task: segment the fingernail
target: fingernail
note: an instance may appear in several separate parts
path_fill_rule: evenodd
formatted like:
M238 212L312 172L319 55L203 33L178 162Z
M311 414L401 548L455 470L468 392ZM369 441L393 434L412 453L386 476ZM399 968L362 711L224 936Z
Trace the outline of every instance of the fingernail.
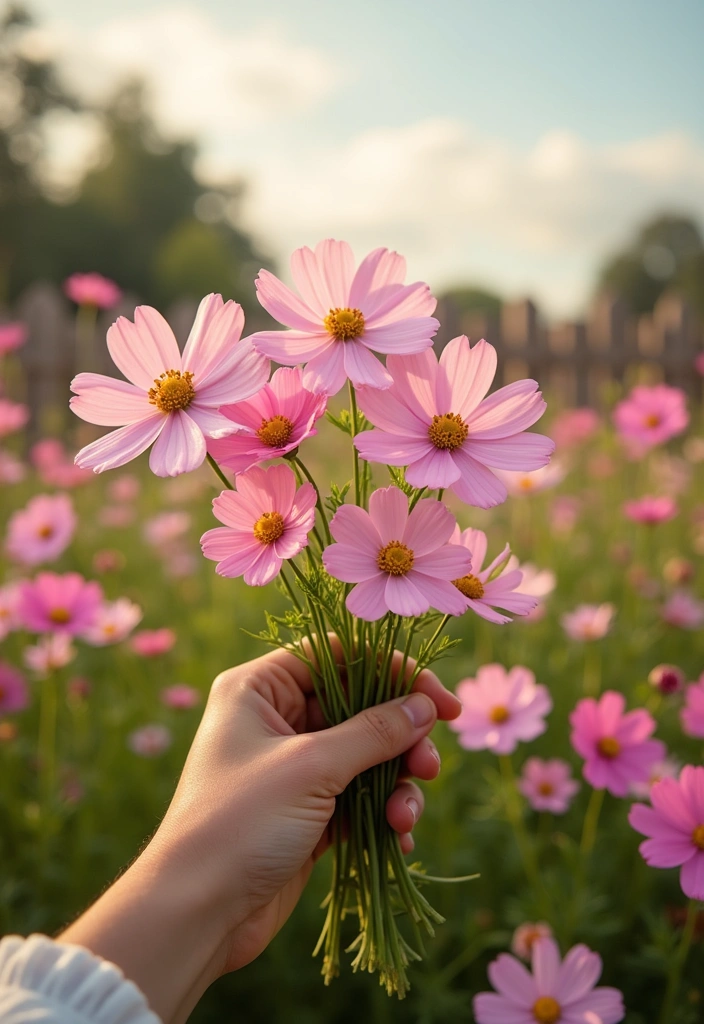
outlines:
M401 705L404 711L408 716L415 727L419 728L427 724L433 720L433 705L429 698L420 693L416 693L408 696Z
M413 798L409 798L406 802L407 806L411 811L413 818L414 824L419 820L420 810L418 802Z
M441 764L441 758L438 750L432 740L427 739L429 750L432 755L437 761L440 768Z

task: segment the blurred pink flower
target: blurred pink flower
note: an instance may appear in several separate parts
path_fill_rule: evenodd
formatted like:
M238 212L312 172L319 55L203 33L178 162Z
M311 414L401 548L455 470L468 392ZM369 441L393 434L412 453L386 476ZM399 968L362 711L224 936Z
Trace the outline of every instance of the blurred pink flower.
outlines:
M0 356L1 356L22 346L26 341L28 333L26 325L20 322L7 322L0 325Z
M681 764L668 756L661 761L655 762L651 767L648 778L645 782L635 782L631 784L631 794L639 799L649 799L652 786L664 778L676 778L679 774Z
M600 425L600 418L594 409L582 407L563 411L556 416L550 433L558 449L573 447L582 443L594 435Z
M64 494L55 495L38 495L31 499L23 509L17 511L10 517L5 548L12 559L22 564L31 566L56 560L71 543L77 524L77 518L70 498Z
M559 485L565 478L567 470L565 464L553 458L549 464L530 472L518 472L506 470L502 470L499 475L504 484L509 495L516 497L524 497Z
M98 583L86 581L79 573L68 573L61 575L49 572L41 572L31 581L21 582L18 612L22 624L31 632L68 634L73 636L81 633L93 624L103 599L102 589Z
M124 473L109 482L107 489L107 493L110 500L116 503L130 503L136 500L139 496L141 489L141 484L139 478L133 474L129 473Z
M77 651L68 634L50 634L40 638L37 643L24 649L23 656L26 666L41 676L45 676L50 672L64 667L76 657Z
M561 962L557 944L551 937L535 939L532 945L532 974L510 954L502 954L488 967L489 979L498 993L482 992L473 998L473 1010L477 1024L559 1024L617 1024L624 1019L625 1012L621 991L608 987L594 987L602 971L602 959L583 945L574 946Z
M94 623L81 634L81 638L93 646L104 646L124 641L143 617L142 609L136 604L123 597L111 602L104 602L99 608Z
M613 457L606 452L597 451L593 453L589 459L587 467L590 476L598 480L607 479L615 474L617 470L617 464Z
M552 929L548 923L542 922L526 922L516 928L513 934L511 942L511 949L514 954L523 960L530 961L533 943L538 939L543 938L550 938L553 934Z
M369 254L355 271L353 252L347 243L328 239L319 243L313 252L308 246L297 249L291 256L291 273L301 299L267 270L261 270L255 283L260 304L279 322L294 330L258 332L251 337L257 349L273 360L291 366L307 362L302 379L304 387L316 393L337 394L348 377L355 387L389 388L391 376L371 351L384 354L409 355L429 348L440 323L431 316L437 304L427 285L421 282L405 286L406 260L397 253L378 248Z
M668 624L679 628L691 630L699 629L704 623L704 603L684 590L677 590L670 596L662 607L660 613L662 620Z
M24 463L11 453L0 449L0 483L5 484L15 484L20 482L26 478L26 468Z
M610 630L612 620L616 610L614 605L609 602L599 605L580 604L573 612L564 614L561 619L562 627L570 638L577 641L589 641L603 638Z
M670 520L678 514L678 508L676 502L668 496L645 496L641 498L626 502L622 508L625 516L635 522L650 525L655 525Z
M30 452L30 459L33 465L38 469L50 467L65 459L65 450L63 445L57 438L43 438L32 445Z
M686 735L696 738L704 738L704 672L696 682L686 686L684 707L680 710L680 719L682 728Z
M12 582L0 587L0 642L4 639L9 633L21 627L22 624L19 611L20 583Z
M471 349L467 337L456 337L445 347L438 361L432 349L413 356L388 356L387 367L394 381L385 392L365 387L358 394L359 408L377 429L359 432L353 440L362 458L387 465L406 466L406 481L414 487L449 488L465 503L486 509L504 501L507 495L502 473L495 474L492 469L526 471L545 467L554 448L552 440L540 434L526 432L542 415L546 406L535 380L522 380L509 385L485 398L496 371L496 350L483 339Z
M64 283L64 292L72 301L79 305L89 305L104 309L112 308L119 302L123 293L116 283L96 272L90 273L75 273L66 279Z
M651 456L650 469L651 476L657 488L668 495L675 496L686 493L690 486L693 472L691 464L682 458L663 451Z
M466 599L466 607L492 623L503 624L510 622L511 618L495 610L495 606L520 616L527 615L537 607L538 599L522 591L523 575L519 569L509 568L510 550L508 545L486 568L482 569L487 551L487 537L483 531L470 529L462 531L456 526L450 542L464 547L471 553L472 569L470 573L452 581L454 585Z
M346 599L346 606L351 613L367 621L375 621L390 611L403 616L420 616L432 607L446 614L460 615L467 607L466 599L451 582L471 570L471 557L467 550L450 542L456 523L447 507L433 499L421 499L409 514L407 497L399 488L393 486L375 490L370 497L368 512L355 505L342 505L335 514L329 527L336 542L324 549L322 557L326 571L336 579L355 584Z
M16 403L9 400L0 398L0 437L13 433L23 428L29 420L30 411L26 405L20 403Z
M458 685L456 692L462 703L462 712L458 718L449 723L451 729L459 734L459 743L463 748L472 750L487 749L498 755L513 753L519 741L529 742L546 730L545 718L552 709L552 701L546 687L535 683L534 673L522 666L515 666L508 670L498 664L489 664L478 668L476 678L463 679Z
M222 439L208 441L208 451L219 464L239 473L258 463L281 457L297 448L304 440L317 434L316 421L326 412L327 396L308 391L303 387L301 368L282 368L276 370L270 382L249 400L221 407L221 412L239 426L237 433Z
M182 355L169 324L156 310L148 306L136 307L134 323L120 316L107 333L109 353L128 381L93 373L80 373L70 384L75 394L70 403L73 412L86 421L106 426L124 425L82 449L75 458L78 466L100 472L121 466L137 457L155 442L150 455L150 467L157 476L174 476L198 468L206 457L206 437L221 437L234 431L234 424L218 411L221 405L247 399L266 383L269 365L248 340L239 342L245 318L239 305L231 301L224 303L220 295L210 294L202 300Z
M172 734L166 726L159 724L150 724L133 731L128 737L127 742L130 749L137 755L148 758L157 757L166 751L172 745Z
M93 568L96 573L101 574L119 571L124 568L126 560L124 554L120 551L112 549L103 549L95 552L92 562Z
M644 451L654 446L665 442L684 431L689 423L685 394L681 389L662 384L652 386L639 385L633 388L629 395L618 403L614 411L614 423L619 434L624 441Z
M675 666L666 664L661 664L654 667L650 672L648 676L648 681L654 688L667 695L679 692L683 687L685 680L685 676L681 669Z
M204 557L217 561L216 573L229 577L243 576L249 586L264 586L279 574L283 560L293 558L308 545L308 536L315 523L316 491L309 482L297 488L295 475L288 465L277 465L265 469L254 467L236 477L236 491L223 491L213 502L213 515L226 526L210 529L200 538Z
M531 757L524 764L521 778L518 785L520 791L526 798L533 809L537 811L547 811L553 814L564 814L568 810L574 796L579 788L579 783L572 778L571 767L566 761L559 759L543 760L537 757Z
M678 586L692 582L695 575L695 568L693 563L689 560L679 556L674 556L665 562L663 569L663 577L665 581L673 585Z
M14 713L25 709L29 703L29 691L22 673L6 662L0 662L0 714Z
M201 696L198 690L185 684L175 684L161 690L160 695L161 700L164 705L174 709L185 710L190 709L199 704L201 700Z
M166 627L155 630L141 630L131 638L130 645L133 651L143 657L155 657L166 653L173 648L176 642L176 635L174 631Z
M99 509L97 517L101 526L113 529L119 529L126 528L134 523L137 517L136 509L131 505L106 505Z
M662 761L666 755L666 749L662 741L649 739L656 727L655 721L647 711L641 708L625 713L625 699L622 694L614 691L607 691L597 701L591 698L580 700L569 717L572 728L570 740L575 751L584 759L583 776L596 789L606 789L616 797L626 796L632 783L646 781L655 762Z
M94 477L91 471L80 469L69 457L64 446L57 438L46 438L35 443L31 449L30 458L37 470L40 478L45 485L54 486L62 488L73 488L86 483Z
M640 803L633 804L628 815L630 825L637 831L649 837L638 847L647 864L657 868L681 866L680 884L685 895L691 899L704 900L704 768L687 765L682 770L678 780L665 778L653 785L650 792L651 806Z
M92 688L91 682L86 678L77 676L70 679L67 684L67 693L69 697L75 700L82 701L87 699L91 692Z
M695 358L694 362L694 366L696 370L700 375L704 376L704 351L698 354Z
M576 525L582 504L580 500L573 496L561 495L553 498L549 507L549 519L551 529L559 533L569 534Z
M184 578L196 574L200 562L192 552L173 547L169 549L164 549L164 572L170 578L175 579Z
M190 529L192 521L191 515L184 511L167 511L159 514L145 521L143 528L143 534L146 541L154 547L161 547L180 537Z

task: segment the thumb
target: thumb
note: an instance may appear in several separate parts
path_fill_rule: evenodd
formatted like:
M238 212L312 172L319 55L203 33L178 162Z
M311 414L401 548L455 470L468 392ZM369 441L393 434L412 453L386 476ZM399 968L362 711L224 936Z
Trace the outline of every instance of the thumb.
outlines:
M342 724L323 730L315 736L320 745L319 751L328 770L328 778L339 794L359 773L402 754L432 730L437 718L437 710L433 701L423 693L416 693L366 709Z

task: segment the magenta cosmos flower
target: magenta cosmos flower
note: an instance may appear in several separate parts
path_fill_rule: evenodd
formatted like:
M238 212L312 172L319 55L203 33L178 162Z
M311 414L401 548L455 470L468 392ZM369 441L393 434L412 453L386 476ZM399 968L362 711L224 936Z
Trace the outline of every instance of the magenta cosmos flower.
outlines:
M234 435L208 442L208 450L219 464L239 473L260 462L282 457L295 449L306 439L316 434L315 423L325 412L327 401L326 395L317 395L303 387L301 369L297 367L276 369L270 382L249 400L221 407L220 411L240 427Z
M650 791L651 807L641 803L633 805L629 813L629 822L635 830L649 837L639 848L643 857L650 866L661 868L681 866L680 883L684 894L692 899L704 900L704 767L688 766L683 767L678 780L665 778L653 785Z
M547 436L524 432L541 417L546 407L536 382L527 379L510 384L485 398L496 372L496 350L482 339L471 349L467 337L457 337L446 346L438 360L431 350L410 357L388 356L387 367L393 378L393 385L384 393L364 387L358 395L359 406L376 429L358 434L353 441L361 456L369 461L406 467L406 481L414 487L451 488L465 503L487 509L506 500L507 490L491 469L534 470L546 465L555 445Z
M595 987L602 970L601 958L582 944L573 947L561 962L557 945L552 938L542 937L532 942L532 974L514 956L502 953L488 968L489 978L497 993L480 993L473 999L473 1009L477 1024L582 1024L616 1024L624 1018L625 1012L621 991L610 987Z
M182 710L187 710L192 708L201 702L201 696L198 690L185 684L175 684L168 687L163 688L160 693L160 699L165 706L173 709Z
M552 710L552 702L547 687L536 683L534 673L522 666L514 666L508 671L498 663L481 666L475 678L467 678L459 683L456 692L462 703L462 711L459 717L448 725L459 734L459 743L463 748L472 750L487 749L498 755L513 753L519 741L531 741L546 730L545 716Z
M691 684L686 688L684 706L680 712L680 718L683 731L689 736L697 738L704 738L704 672L697 682Z
M122 291L116 283L96 272L88 273L75 273L64 281L64 292L75 304L92 306L103 309L112 308L119 302L122 296Z
M614 411L614 421L618 432L624 440L639 449L647 449L667 441L685 430L689 421L685 393L680 389L663 384L652 386L636 385L625 399L618 403Z
M404 257L382 248L375 250L365 258L356 270L352 250L347 243L328 239L318 244L314 251L306 247L296 250L291 257L291 273L300 298L267 270L261 270L255 284L259 301L276 320L293 330L285 332L259 332L251 338L259 351L280 363L291 365L307 362L303 377L305 387L317 393L336 395L348 377L355 387L389 388L392 378L372 351L387 354L410 354L422 351L430 346L440 323L431 316L437 304L427 285L419 282L405 286L406 264Z
M28 407L21 403L16 403L9 400L0 398L0 438L12 433L21 429L25 426L29 419L30 412Z
M526 798L533 809L537 811L547 811L554 814L564 814L568 809L574 796L579 788L579 784L572 778L570 765L562 759L545 760L532 756L524 764L518 789Z
M20 347L25 343L28 333L26 325L20 322L9 322L0 324L0 356L1 356Z
M390 611L401 616L420 616L432 607L446 614L459 615L465 610L466 600L451 581L463 576L471 570L471 556L465 548L449 543L456 525L454 518L445 505L432 499L420 500L409 514L407 498L399 488L393 486L375 490L370 497L369 513L355 505L342 505L331 520L330 531L337 542L323 550L323 563L328 573L343 582L356 584L347 596L346 605L351 613L367 621L375 621Z
M156 657L168 652L174 647L177 638L175 631L166 627L154 630L141 630L131 638L130 646L134 652L143 657Z
M669 695L679 692L683 687L685 680L685 676L681 669L676 666L667 664L661 664L654 667L650 672L648 676L648 683L665 695Z
M14 713L25 709L29 703L29 693L23 674L6 662L0 662L0 714Z
M587 641L601 639L608 633L616 610L614 604L606 603L599 605L580 604L574 611L562 616L561 621L562 627L571 639L579 641Z
M213 502L214 516L226 525L207 531L201 538L203 555L218 562L216 569L218 574L228 577L244 576L246 584L263 587L279 574L283 561L294 557L307 546L309 534L315 523L316 491L309 482L296 489L296 477L288 465L277 465L265 469L254 467L236 477L236 491L223 491Z
M461 532L457 525L451 539L453 543L463 546L472 554L472 572L452 582L466 599L466 607L490 622L504 624L511 621L510 617L495 610L494 605L518 615L526 615L538 605L538 599L520 590L523 579L523 572L508 567L510 552L508 545L486 568L482 569L487 550L487 538L485 532L471 528ZM495 575L496 569L503 564L503 568Z
M662 741L650 739L656 727L655 720L644 708L625 713L625 697L620 693L608 690L598 700L587 698L580 700L570 715L572 730L570 740L575 751L584 759L583 776L595 789L606 789L616 797L626 796L632 783L647 781L654 763L665 759L666 749Z
M678 514L678 508L676 502L669 496L646 496L639 499L627 502L623 506L624 515L632 521L648 525L654 525L671 520Z
M236 426L218 411L219 406L248 398L267 382L268 363L247 340L239 342L244 323L242 308L231 300L224 304L221 295L210 294L202 300L182 356L170 326L156 310L148 306L136 307L134 323L120 316L108 331L107 342L111 357L128 381L91 373L81 373L72 381L71 409L84 420L104 426L122 426L82 449L75 458L78 466L100 472L126 464L155 442L150 455L150 467L157 476L173 476L196 469L206 457L206 438L220 437L232 432Z
M94 624L103 599L102 590L98 583L86 581L79 573L68 573L61 575L48 572L38 573L33 581L26 581L21 584L18 613L25 627L32 632L78 635Z
M123 597L111 602L105 602L99 607L95 620L91 626L80 635L82 639L94 646L104 646L120 642L126 639L142 618L142 610L139 606L128 599Z
M8 554L16 561L26 565L35 565L56 560L69 545L76 529L77 521L72 502L66 494L38 495L29 501L26 507L14 513L9 520L6 547Z

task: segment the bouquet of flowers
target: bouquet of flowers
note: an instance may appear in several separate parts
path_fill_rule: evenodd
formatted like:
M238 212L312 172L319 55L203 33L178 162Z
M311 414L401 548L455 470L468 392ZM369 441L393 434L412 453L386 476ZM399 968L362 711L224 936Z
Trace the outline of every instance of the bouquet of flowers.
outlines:
M258 587L277 580L291 603L285 615L268 615L263 641L290 650L308 666L322 714L329 724L337 724L362 710L409 692L419 673L458 643L443 634L450 619L470 611L498 624L531 611L537 600L521 591L522 572L509 564L509 545L485 566L487 542L481 530L461 529L442 499L447 488L464 504L489 509L508 497L500 471L533 471L547 464L554 445L546 436L526 432L541 416L546 406L534 380L519 380L487 396L496 371L496 350L483 340L471 347L466 336L453 339L437 358L431 343L440 323L433 317L436 302L425 283L405 284L405 259L383 248L371 252L357 268L348 243L326 239L314 249L298 248L290 262L298 295L265 269L256 280L259 302L286 330L260 332L240 341L245 321L240 305L212 294L203 299L182 354L167 323L154 308L137 307L134 322L120 316L106 336L111 356L127 381L81 372L72 383L72 410L85 421L119 428L82 449L76 464L99 472L121 466L151 446L150 467L160 477L194 471L207 458L225 487L212 506L221 525L204 534L201 548L220 574ZM376 971L387 990L402 997L408 989L407 965L421 957L424 939L441 919L418 888L427 875L406 863L398 837L385 822L385 807L400 767L390 761L357 778L340 797L335 815L331 886L320 943L326 984L339 973L344 917L355 915L359 932L349 946L354 970ZM306 464L304 450L324 414L349 443L352 475L345 484L321 487ZM350 408L327 412L327 403L347 384ZM373 465L387 468L386 486L376 486ZM281 364L269 380L269 359Z

